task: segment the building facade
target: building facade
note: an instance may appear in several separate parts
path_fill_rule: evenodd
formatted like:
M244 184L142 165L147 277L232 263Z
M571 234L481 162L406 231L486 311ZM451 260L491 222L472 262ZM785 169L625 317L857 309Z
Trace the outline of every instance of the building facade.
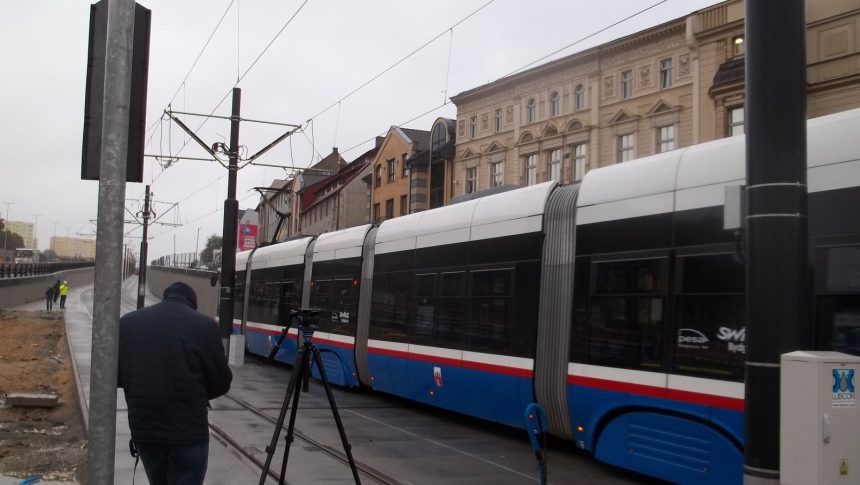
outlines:
M426 167L418 167L415 173L411 173L407 160L411 157L429 148L430 132L392 126L383 140L371 166L370 180L371 192L371 221L376 222L427 209L427 195L419 190L413 198L411 191L412 183L421 188L426 186ZM415 181L410 183L410 178Z
M36 248L37 241L34 234L34 224L29 222L21 221L5 221L4 223L7 231L10 233L16 233L22 237L24 246L26 248Z
M293 176L284 180L276 179L266 188L260 188L261 197L256 208L260 222L260 226L257 238L257 245L262 246L283 241L300 234L301 225L300 221L301 203L299 194L303 188L310 186L338 172L346 163L339 153L337 148L333 148L331 153L318 162L305 169L296 169Z
M55 236L51 238L50 249L56 254L58 258L65 260L94 260L96 256L96 241L92 239L65 237L59 237Z
M369 189L365 177L370 171L371 164L375 158L378 147L374 147L340 169L337 174L328 177L300 191L301 201L301 214L300 219L301 235L315 235L370 223L369 200Z
M553 180L566 184L580 180L589 169L630 160L744 132L744 1L730 0L689 15L458 94L451 98L457 107L456 144L453 171L454 197L512 186L523 186ZM819 116L860 106L860 0L809 0L807 10L808 116Z
M430 142L428 147L411 156L407 160L408 169L412 176L410 199L415 202L413 209L415 211L440 207L449 204L453 196L453 164L456 127L456 120L444 118L438 118L432 125L430 133Z

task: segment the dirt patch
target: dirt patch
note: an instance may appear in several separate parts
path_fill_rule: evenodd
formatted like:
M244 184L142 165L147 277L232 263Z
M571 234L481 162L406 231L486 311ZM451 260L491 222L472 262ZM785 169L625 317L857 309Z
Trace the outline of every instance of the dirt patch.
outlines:
M86 467L86 434L81 417L73 368L65 332L65 323L61 312L0 310L0 399L7 393L56 393L59 397L59 405L54 408L38 408L7 406L4 399L0 408L0 473L23 477L37 475L56 480L72 480L80 477Z

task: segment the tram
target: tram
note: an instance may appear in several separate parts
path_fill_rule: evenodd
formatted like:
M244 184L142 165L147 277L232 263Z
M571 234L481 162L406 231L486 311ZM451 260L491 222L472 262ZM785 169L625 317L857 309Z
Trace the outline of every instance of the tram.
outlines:
M598 460L676 483L742 483L745 329L745 276L742 231L723 229L725 189L745 183L745 137L737 136L592 170L576 185L545 183L359 227L280 243L237 255L234 330L245 334L249 352L267 357L281 340L275 359L292 364L296 353L296 328L283 333L291 309L310 306L321 308L320 330L314 335L331 382L344 386L361 386L509 426L523 427L523 409L535 401L547 411L550 432L592 453ZM860 354L860 124L860 110L853 110L808 121L809 260L817 348Z

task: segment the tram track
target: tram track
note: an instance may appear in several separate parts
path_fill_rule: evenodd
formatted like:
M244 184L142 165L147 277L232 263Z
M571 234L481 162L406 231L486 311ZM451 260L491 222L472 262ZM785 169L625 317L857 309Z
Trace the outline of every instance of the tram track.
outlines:
M255 456L223 429L210 421L209 427L216 438L229 449L261 470L264 466L264 462ZM345 453L321 442L294 428L293 433L294 437L315 448L348 468L349 460ZM401 485L402 482L367 464L354 460L355 466L362 478L369 478L375 483L383 485ZM276 426L278 420L271 417L261 409L242 399L228 393L224 397L228 398L246 410ZM276 480L279 478L278 473L270 468L267 472L270 477ZM282 426L283 431L286 432L287 426Z

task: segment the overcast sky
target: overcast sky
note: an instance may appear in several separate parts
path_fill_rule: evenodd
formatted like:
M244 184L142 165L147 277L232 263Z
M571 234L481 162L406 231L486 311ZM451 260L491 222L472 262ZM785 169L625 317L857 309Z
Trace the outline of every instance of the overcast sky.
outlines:
M371 147L373 137L384 133L392 124L427 130L435 118L457 116L447 97L505 76L545 56L648 8L648 10L540 62L546 62L682 16L717 2L713 0L613 0L607 3L590 0L436 0L431 2L408 0L139 0L152 14L148 93L146 153L195 157L207 156L194 142L182 149L186 138L176 125L159 121L169 102L176 111L229 116L231 103L228 94L241 77L242 118L303 125L303 131L261 157L262 163L306 167L337 146L349 162ZM0 214L11 219L36 222L40 249L47 249L51 235L94 237L98 208L98 182L79 180L90 2L78 0L0 0L0 146ZM176 252L192 252L203 247L208 236L221 233L227 183L226 170L215 162L182 160L165 169L154 158L146 158L144 176L157 200L154 208L161 221L180 226L151 226L149 259ZM251 187L269 185L273 178L285 178L284 169L248 166L239 172L237 194L241 209L254 208L259 198ZM286 129L272 125L242 123L239 142L253 155ZM206 143L229 142L229 120L220 120L180 116ZM141 210L145 184L131 183L126 186L126 207L132 214ZM126 243L138 251L141 229L136 224L125 225ZM420 47L419 51L350 96L343 98Z

